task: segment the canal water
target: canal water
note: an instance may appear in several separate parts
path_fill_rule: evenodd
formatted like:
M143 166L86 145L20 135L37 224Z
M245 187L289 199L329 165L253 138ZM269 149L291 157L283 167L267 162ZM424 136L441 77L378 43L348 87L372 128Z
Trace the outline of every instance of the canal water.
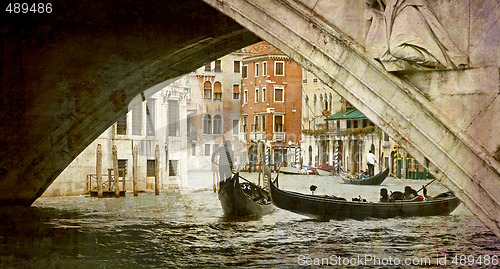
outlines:
M74 197L40 198L29 208L0 209L0 268L217 268L221 267L254 268L290 268L323 265L343 267L350 265L372 268L406 268L408 263L434 268L460 267L460 263L474 267L495 268L500 254L500 240L480 222L461 204L450 216L410 218L317 221L292 213L278 209L266 216L235 219L224 217L216 194L209 190L212 182L212 173L200 171L189 173L190 190L179 193L163 193L157 196L151 193L140 193L137 198L129 194L124 198L106 198L100 199L81 196ZM315 194L332 194L349 199L360 196L370 201L377 201L380 186L358 186L343 184L340 178L316 176L298 176L280 175L280 188L309 193L309 186L315 184L318 188ZM402 190L405 185L394 178L387 178L382 187L392 190ZM434 195L447 190L438 184L432 184L429 188L429 194ZM405 183L417 188L429 181L405 180ZM446 262L446 266L438 265L438 261Z

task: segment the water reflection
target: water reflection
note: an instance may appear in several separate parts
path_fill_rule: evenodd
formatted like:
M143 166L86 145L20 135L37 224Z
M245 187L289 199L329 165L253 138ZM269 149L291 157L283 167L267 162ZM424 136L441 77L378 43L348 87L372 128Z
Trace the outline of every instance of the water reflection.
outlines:
M279 209L263 217L230 218L223 216L216 193L208 191L182 193L163 193L159 196L147 193L135 197L99 199L83 197L40 198L31 208L10 208L1 210L0 243L0 267L84 267L111 268L214 267L298 267L298 256L317 257L369 255L380 257L429 257L436 258L445 255L498 255L500 241L461 205L452 215L420 218L397 218L386 220L370 219L362 221L354 220L317 221ZM371 201L378 199L379 186L357 186L342 184L339 179L315 176L280 176L280 188L307 193L311 183L319 187L315 194L334 194L349 199L359 195ZM390 177L384 184L388 190L401 190L404 185ZM429 194L436 194L444 190L442 186L430 185ZM192 186L199 188L206 187L198 176ZM415 189L426 182L418 181L408 181ZM207 172L207 187L212 184Z

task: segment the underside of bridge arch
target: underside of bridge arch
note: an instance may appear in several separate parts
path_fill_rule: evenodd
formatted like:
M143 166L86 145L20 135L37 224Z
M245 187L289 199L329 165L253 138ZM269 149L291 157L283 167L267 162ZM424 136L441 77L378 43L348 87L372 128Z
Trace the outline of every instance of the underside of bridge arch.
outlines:
M425 164L435 176L439 180L456 194L465 205L491 230L500 238L500 165L485 148L458 127L454 119L449 118L417 88L400 77L386 71L381 64L368 57L363 47L353 38L339 29L351 23L354 30L357 24L348 11L342 19L342 12L352 9L357 5L364 5L364 1L333 1L267 0L224 1L214 0L203 0L278 48L314 74L362 112L373 122L379 126L421 163ZM335 20L345 24L340 26L325 18L324 13L335 13ZM334 5L341 2L347 3L344 9Z
M53 0L51 14L10 14L3 12L0 18L0 77L1 97L0 119L0 205L31 205L61 172L79 153L128 110L128 104L135 96L157 84L190 72L204 64L245 46L258 42L259 38L227 17L201 1L189 0L160 1L152 0L139 1L133 0L90 1L80 0Z

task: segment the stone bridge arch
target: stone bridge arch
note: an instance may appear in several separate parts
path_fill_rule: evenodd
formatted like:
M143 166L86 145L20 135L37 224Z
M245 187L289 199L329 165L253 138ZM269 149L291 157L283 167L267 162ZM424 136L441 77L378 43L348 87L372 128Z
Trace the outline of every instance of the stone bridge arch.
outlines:
M444 113L438 102L432 102L422 89L415 86L410 79L387 72L380 63L367 56L366 49L361 45L362 12L355 12L364 9L364 1L292 0L222 0L204 0L254 33L275 46L311 72L356 107L372 121L379 126L421 163L425 164L442 183L456 193L462 202L489 228L500 237L500 162L493 158L493 152L487 150L485 145L494 140L498 141L494 134L495 128L486 130L486 139L479 141L470 135L479 132L468 130L456 119L450 117L450 113ZM494 82L483 87L494 86L492 99L497 101L485 102L483 107L478 111L464 111L462 115L469 113L478 118L483 111L490 109L490 116L500 118L498 68L494 68L492 72ZM475 30L484 30L486 36L491 28L498 30L500 26L495 22L488 22ZM492 1L484 1L482 8L500 8ZM484 46L496 47L498 51L499 41L492 41ZM499 58L497 52L493 52L488 56L495 61ZM468 6L469 14L476 10ZM479 62L483 63L489 57L483 57Z
M208 62L248 45L258 42L259 38L230 19L199 0L176 0L167 2L152 0L138 1L132 0L88 1L53 0L51 14L10 14L2 10L0 36L0 120L0 205L31 205L74 158L122 115L127 112L130 104L136 102L135 97L142 93L151 94L158 90L170 80L192 71Z

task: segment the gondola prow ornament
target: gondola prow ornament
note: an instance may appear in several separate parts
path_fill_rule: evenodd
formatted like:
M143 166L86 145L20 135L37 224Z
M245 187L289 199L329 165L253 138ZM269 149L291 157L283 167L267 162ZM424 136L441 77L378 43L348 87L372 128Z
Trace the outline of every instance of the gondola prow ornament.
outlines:
M313 196L314 194L314 192L317 188L317 186L313 185L310 186L310 190L312 193Z

